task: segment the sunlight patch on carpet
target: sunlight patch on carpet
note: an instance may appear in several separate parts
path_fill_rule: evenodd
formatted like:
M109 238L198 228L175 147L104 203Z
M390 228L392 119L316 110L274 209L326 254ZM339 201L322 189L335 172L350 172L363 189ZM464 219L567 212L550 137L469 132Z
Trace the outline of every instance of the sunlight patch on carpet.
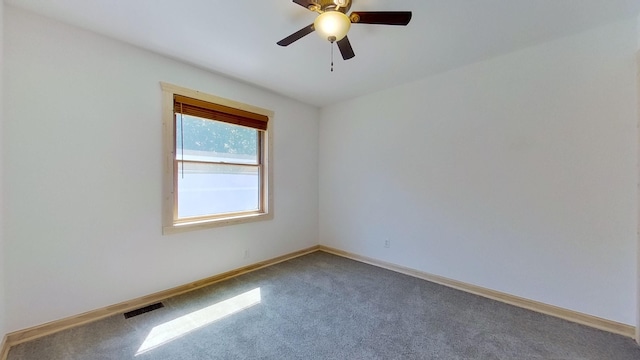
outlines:
M258 304L261 302L261 297L260 288L257 288L231 298L164 323L153 328L135 355L139 355L170 342L187 334L188 333L208 325L216 321L233 314Z

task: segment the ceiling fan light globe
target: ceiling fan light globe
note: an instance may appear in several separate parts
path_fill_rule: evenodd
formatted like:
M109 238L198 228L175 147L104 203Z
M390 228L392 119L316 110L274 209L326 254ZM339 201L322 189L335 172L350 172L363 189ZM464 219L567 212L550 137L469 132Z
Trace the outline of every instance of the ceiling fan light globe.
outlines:
M347 34L350 28L351 22L348 16L341 12L337 11L326 11L318 16L314 22L314 27L317 34L323 39L331 41L331 40L338 41L344 38Z

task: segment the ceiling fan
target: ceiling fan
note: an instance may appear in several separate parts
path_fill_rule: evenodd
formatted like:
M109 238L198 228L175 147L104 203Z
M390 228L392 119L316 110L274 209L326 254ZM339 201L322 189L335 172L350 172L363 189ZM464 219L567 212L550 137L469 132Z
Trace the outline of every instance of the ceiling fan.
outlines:
M352 0L293 0L293 2L319 14L313 24L307 26L277 42L281 46L287 46L307 35L315 31L323 38L331 42L336 42L344 60L352 59L355 55L346 33L352 24L400 25L405 26L410 22L412 15L411 11L355 11L346 16L346 14L351 7Z

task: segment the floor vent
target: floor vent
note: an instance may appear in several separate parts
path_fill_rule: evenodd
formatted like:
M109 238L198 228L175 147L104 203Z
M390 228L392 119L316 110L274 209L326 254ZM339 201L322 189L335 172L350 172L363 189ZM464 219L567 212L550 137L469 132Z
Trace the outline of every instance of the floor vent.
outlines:
M125 320L126 319L136 316L158 309L162 308L165 306L161 303L156 303L141 308L124 313Z

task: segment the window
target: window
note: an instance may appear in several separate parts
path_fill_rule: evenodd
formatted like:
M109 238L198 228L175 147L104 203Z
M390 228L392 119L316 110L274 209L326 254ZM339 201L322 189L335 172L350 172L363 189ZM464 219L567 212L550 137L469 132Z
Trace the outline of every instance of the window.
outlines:
M163 233L168 233L272 218L271 173L270 159L271 129L270 119L274 116L270 111L161 82L164 106L163 112L165 152L165 169Z

